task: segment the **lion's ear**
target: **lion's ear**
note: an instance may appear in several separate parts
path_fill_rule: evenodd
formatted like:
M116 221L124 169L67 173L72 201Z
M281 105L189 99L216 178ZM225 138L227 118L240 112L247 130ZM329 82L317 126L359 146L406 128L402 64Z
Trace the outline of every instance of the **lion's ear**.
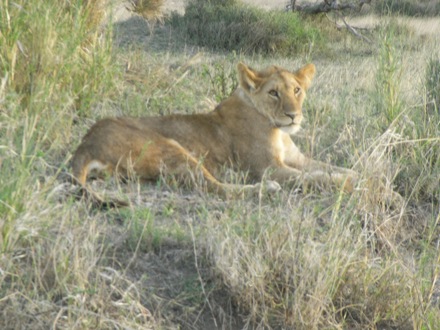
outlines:
M306 90L310 87L311 83L316 71L315 65L313 64L308 64L303 67L295 72L295 74L296 78L303 88Z
M247 92L251 92L257 89L259 86L261 82L261 78L258 77L257 72L252 69L243 63L241 61L237 66L239 82L241 87Z

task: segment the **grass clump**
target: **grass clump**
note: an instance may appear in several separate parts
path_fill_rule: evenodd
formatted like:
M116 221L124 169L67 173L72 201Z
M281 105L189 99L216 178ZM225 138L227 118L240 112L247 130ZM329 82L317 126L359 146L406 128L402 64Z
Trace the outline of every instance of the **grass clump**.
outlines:
M36 2L22 1L14 2L2 1L0 5L1 9L0 18L0 71L6 74L3 78L6 86L20 95L19 101L25 107L31 108L33 113L42 112L45 106L54 102L65 105L79 114L87 114L94 100L92 96L110 90L112 79L108 79L113 72L109 69L111 61L109 36L102 33L100 26L104 13L103 9L104 1L89 1L67 2L62 6L56 1L40 1ZM33 102L36 96L43 98L44 94L44 103L40 103L41 107L36 107L37 102Z
M413 322L423 323L424 309L430 305L428 292L414 292L420 288L414 288L420 279L412 271L408 270L395 248L407 244L408 238L401 239L406 227L391 215L382 214L373 203L364 203L364 210L356 206L359 201L343 199L336 197L326 201L322 200L309 202L302 200L292 208L280 201L286 207L253 209L246 205L231 206L221 221L207 219L206 231L203 235L206 239L205 245L216 273L243 314L249 324L255 324L268 329L295 328L319 329L330 328L362 328L367 325L373 328L410 328ZM431 285L435 279L427 276L424 280ZM412 317L407 316L409 311L413 313ZM434 222L431 229L436 231Z
M427 98L428 108L434 112L440 112L440 58L431 58L428 63L426 70L426 80Z
M235 1L220 2L190 1L186 7L184 17L174 13L170 20L171 26L178 30L182 31L185 37L194 44L216 50L235 51L243 53L255 53L289 55L293 53L309 53L317 46L322 45L323 39L319 30L306 24L298 14L272 11L268 11L245 5Z
M440 188L439 183L440 176L439 165L440 150L439 143L440 115L438 111L440 66L437 58L431 58L426 64L426 71L423 89L427 94L419 96L422 100L417 104L410 106L404 99L402 91L403 57L402 41L403 35L399 35L399 26L392 20L380 32L379 38L381 42L379 52L374 94L376 110L379 115L378 125L385 135L394 135L392 156L399 169L396 178L396 182L405 195L410 195L418 201L422 200L426 202L438 201ZM411 82L412 88L415 83Z
M408 137L408 141L398 148L399 158L402 165L397 181L403 186L407 194L411 194L414 199L420 202L428 202L440 203L440 118L438 93L439 89L438 75L439 73L439 62L435 59L430 59L426 65L426 77L424 89L427 91L427 96L422 96L425 102L410 109L406 113L404 120L406 124L402 133Z
M380 48L378 59L378 65L376 77L376 87L375 94L377 111L380 113L385 115L386 121L386 125L390 125L395 120L402 110L400 90L401 62L400 55L396 43L396 25L391 22L379 32Z

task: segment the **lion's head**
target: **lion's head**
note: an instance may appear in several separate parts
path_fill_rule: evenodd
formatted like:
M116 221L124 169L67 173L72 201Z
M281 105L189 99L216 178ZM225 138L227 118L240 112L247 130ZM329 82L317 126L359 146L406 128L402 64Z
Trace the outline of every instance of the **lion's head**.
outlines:
M291 72L276 66L272 66L262 71L258 71L254 70L242 63L238 63L238 73L240 86L260 113L267 117L274 126L279 128L289 134L293 134L299 130L302 119L302 104L304 100L306 91L309 87L312 79L315 73L315 67L312 63L307 65L295 72Z

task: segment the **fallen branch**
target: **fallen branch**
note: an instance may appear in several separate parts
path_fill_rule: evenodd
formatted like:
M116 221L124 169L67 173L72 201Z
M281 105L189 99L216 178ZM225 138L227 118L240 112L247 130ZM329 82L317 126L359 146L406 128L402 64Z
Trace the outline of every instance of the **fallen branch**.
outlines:
M335 12L342 21L346 29L351 33L357 37L369 43L373 42L367 37L361 34L358 29L348 24L345 18L341 12L348 9L351 10L356 10L360 11L365 4L371 3L371 0L359 0L355 3L354 2L343 3L339 3L339 0L322 0L322 2L315 4L310 4L296 5L296 0L291 0L289 5L286 6L286 10L291 11L298 11L303 13L312 15L315 14L324 13ZM335 21L335 25L339 30L343 27Z
M348 31L357 37L369 43L372 43L371 39L363 35L357 31L357 28L355 28L347 23L343 15L339 13L340 19L341 19ZM339 29L343 27L341 26L335 22L336 25Z

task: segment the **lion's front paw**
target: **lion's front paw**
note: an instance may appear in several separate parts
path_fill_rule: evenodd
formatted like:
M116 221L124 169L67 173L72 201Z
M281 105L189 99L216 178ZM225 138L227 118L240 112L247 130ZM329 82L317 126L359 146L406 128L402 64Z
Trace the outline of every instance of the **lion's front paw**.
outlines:
M264 190L268 193L273 194L271 193L276 193L282 190L281 185L277 182L272 180L268 180L261 183L259 184L262 185L263 185L263 190Z
M282 189L279 183L275 181L271 180L264 180L261 182L257 183L252 186L253 193L260 196L265 195L272 195L277 193L282 190Z
M357 176L347 176L343 184L343 190L346 192L351 193L354 191L357 184L358 180Z
M351 171L348 173L332 173L332 179L344 192L351 193L354 191L357 185L359 178L358 180L358 175L355 171Z

